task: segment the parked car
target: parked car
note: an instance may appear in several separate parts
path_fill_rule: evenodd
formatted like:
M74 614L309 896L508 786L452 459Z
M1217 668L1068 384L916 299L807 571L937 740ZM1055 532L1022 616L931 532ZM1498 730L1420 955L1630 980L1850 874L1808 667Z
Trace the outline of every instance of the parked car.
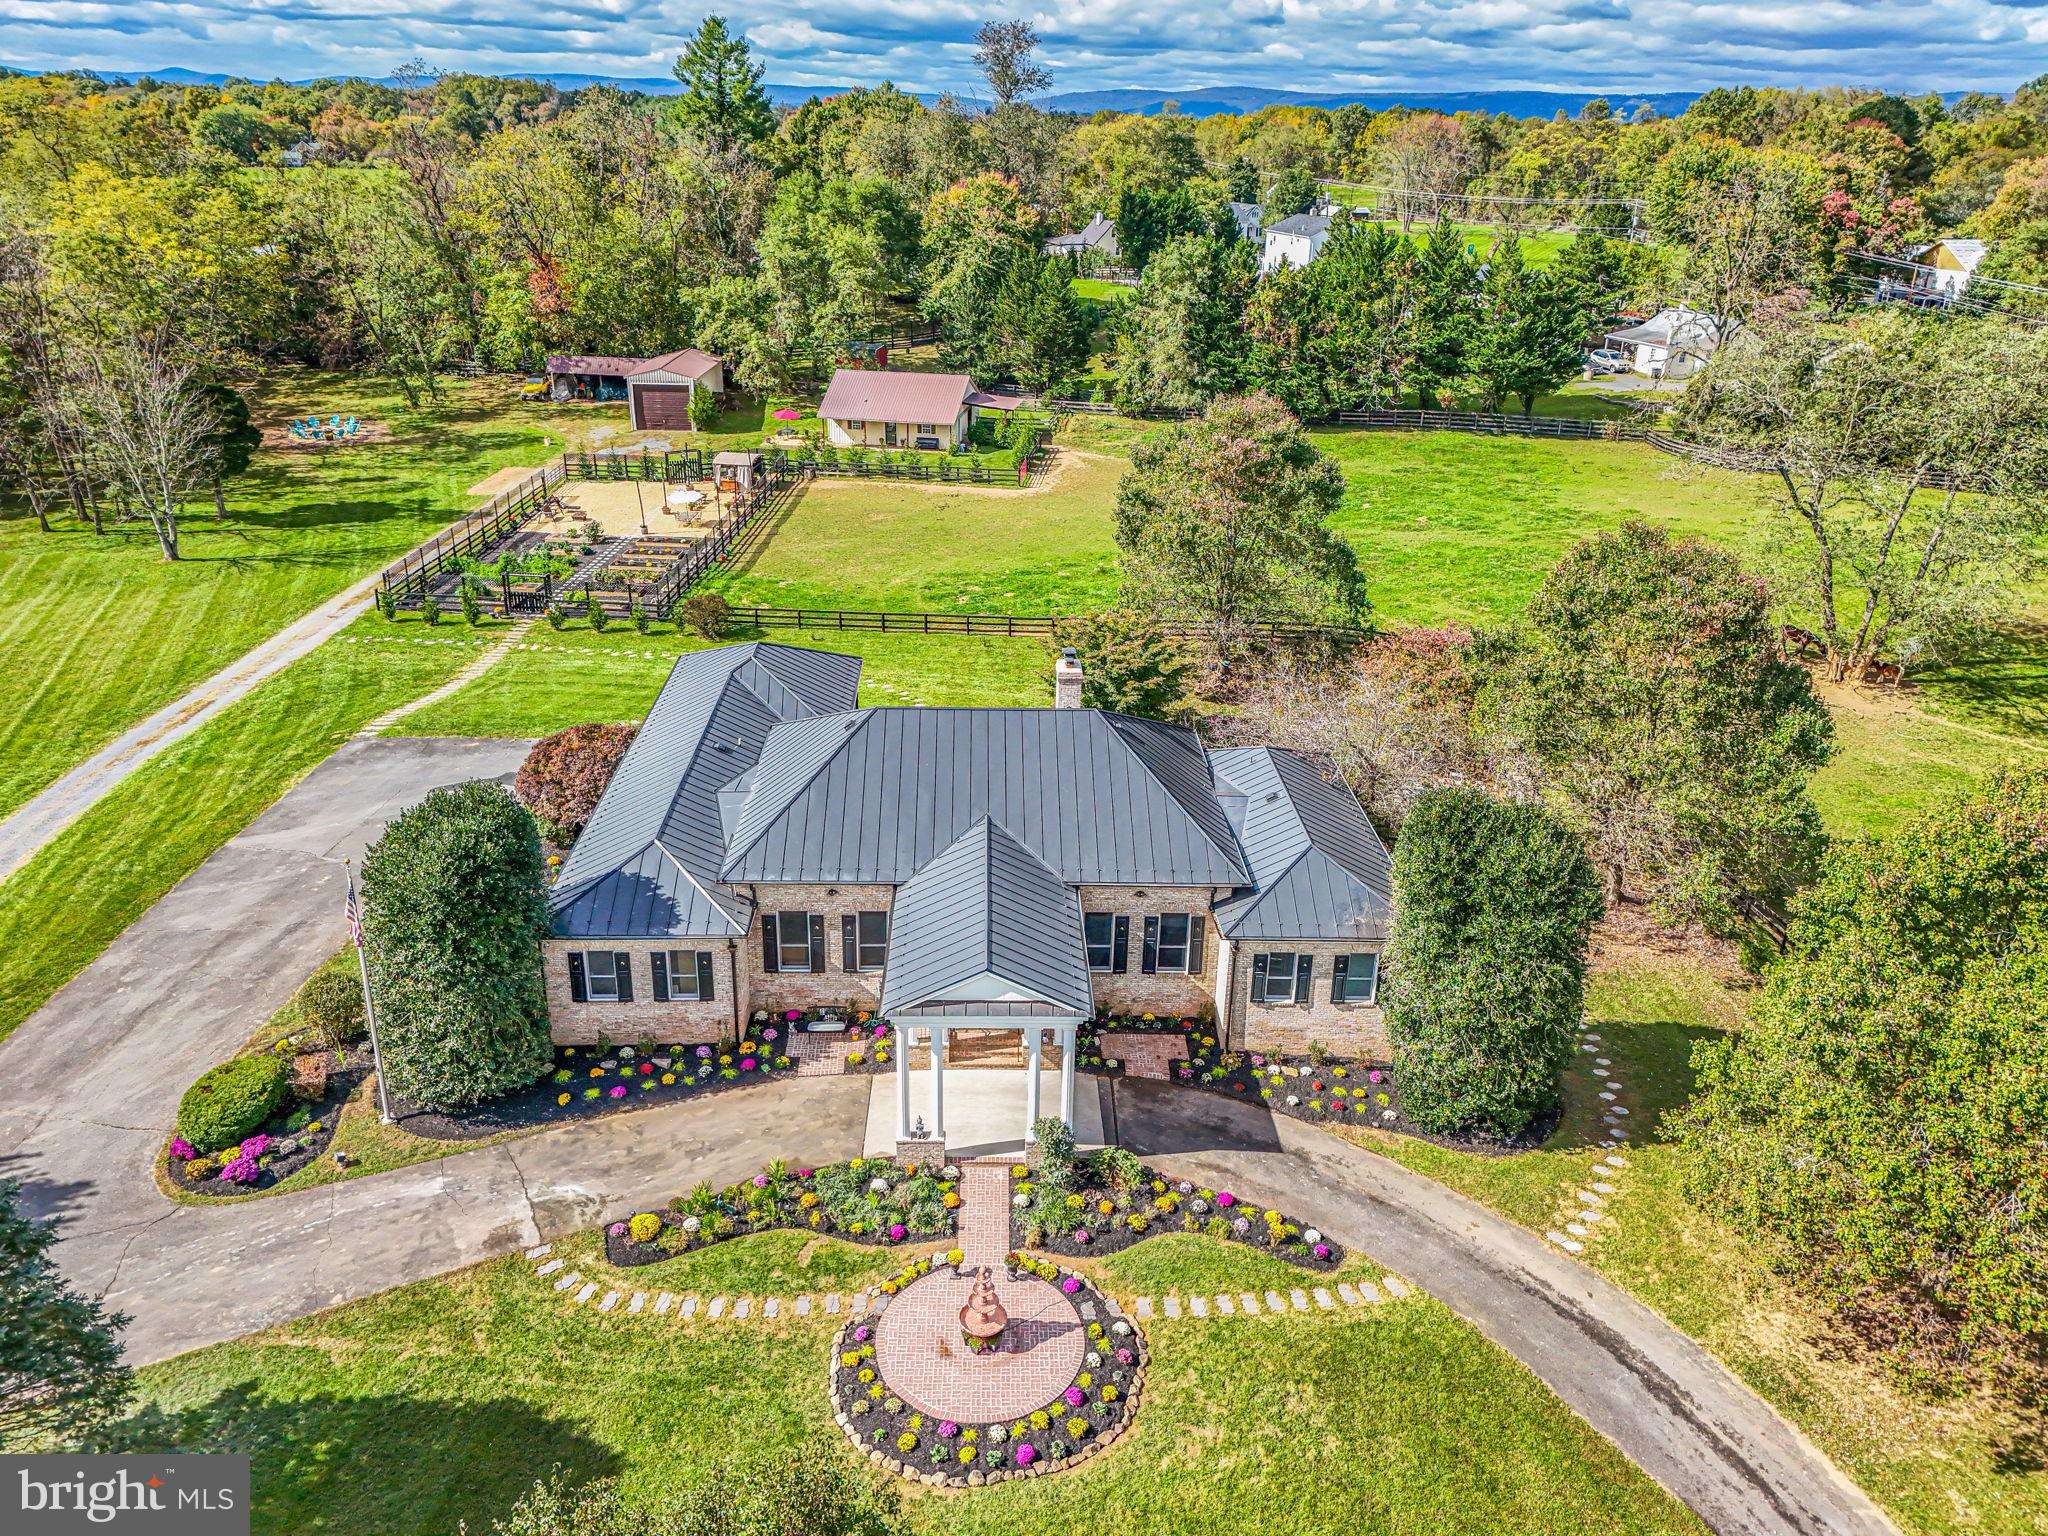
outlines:
M548 381L543 377L527 377L521 382L520 395L523 400L540 400L546 397L548 389Z
M1614 373L1629 372L1632 362L1623 350L1611 348L1592 349L1587 353L1586 364L1588 371L1594 373Z

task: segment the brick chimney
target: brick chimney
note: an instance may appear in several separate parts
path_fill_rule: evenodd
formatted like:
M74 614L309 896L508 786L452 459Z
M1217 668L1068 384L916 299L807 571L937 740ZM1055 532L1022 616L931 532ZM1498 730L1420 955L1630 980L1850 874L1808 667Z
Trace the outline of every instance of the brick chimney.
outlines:
M1054 668L1055 695L1054 707L1058 709L1079 709L1082 703L1083 668L1073 648L1063 648Z

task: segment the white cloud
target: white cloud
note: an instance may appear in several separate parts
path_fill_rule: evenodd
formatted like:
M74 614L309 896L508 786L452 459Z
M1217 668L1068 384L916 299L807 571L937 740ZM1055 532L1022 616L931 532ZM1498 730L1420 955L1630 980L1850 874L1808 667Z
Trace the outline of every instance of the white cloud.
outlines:
M1042 0L1013 8L1040 28L1058 92L1130 85L1169 90L1219 82L1313 92L1356 89L1364 66L1377 89L1549 88L1629 94L1734 84L1868 84L1907 90L2009 87L2048 70L2048 5L2041 0L1902 0L1883 8L1837 0L1791 6L1748 0ZM658 76L694 27L695 13L646 0L555 0L547 6L483 0L0 0L0 62L28 68L187 68L298 78L329 74L381 74L418 55L440 69ZM893 80L910 89L972 88L971 34L984 18L1012 10L957 0L905 0L884 9L856 0L821 0L797 12L759 0L733 0L724 13L749 38L771 81L808 84Z

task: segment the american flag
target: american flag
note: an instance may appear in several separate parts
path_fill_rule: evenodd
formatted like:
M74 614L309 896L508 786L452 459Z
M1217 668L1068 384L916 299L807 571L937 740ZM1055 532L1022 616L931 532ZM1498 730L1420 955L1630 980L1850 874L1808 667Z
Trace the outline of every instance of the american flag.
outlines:
M359 949L363 948L363 934L361 920L361 908L351 866L348 871L345 907L345 917L351 941Z

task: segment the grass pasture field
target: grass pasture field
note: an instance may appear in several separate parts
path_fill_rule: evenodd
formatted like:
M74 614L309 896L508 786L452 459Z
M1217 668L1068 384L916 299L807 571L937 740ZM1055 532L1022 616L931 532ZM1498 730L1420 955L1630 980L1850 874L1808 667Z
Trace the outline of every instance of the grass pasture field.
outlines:
M820 1318L737 1324L659 1323L568 1308L513 1259L417 1284L143 1371L147 1422L182 1445L256 1453L254 1529L269 1536L376 1531L382 1536L446 1536L462 1520L479 1532L553 1464L579 1477L614 1475L648 1495L708 1462L780 1445L851 1460L822 1392L833 1329ZM1119 1536L1264 1536L1268 1533L1579 1531L1698 1534L1701 1526L1507 1356L1435 1302L1419 1297L1364 1312L1148 1324L1155 1358L1134 1430L1082 1470L950 1496L906 1494L904 1520L911 1532L998 1536L1083 1528ZM746 1251L766 1235L739 1239L701 1257L732 1270L724 1279L707 1267L692 1283L725 1290L784 1261Z

